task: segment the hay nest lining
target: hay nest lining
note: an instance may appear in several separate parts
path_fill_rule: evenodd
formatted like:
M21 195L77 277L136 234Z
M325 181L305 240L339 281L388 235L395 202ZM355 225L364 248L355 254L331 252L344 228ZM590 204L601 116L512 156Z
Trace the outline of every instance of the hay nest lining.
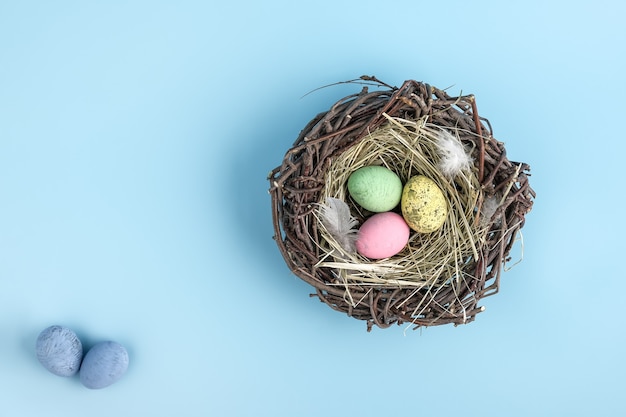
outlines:
M368 332L374 325L384 328L394 324L410 323L413 327L470 323L482 309L478 300L498 292L501 272L536 197L528 182L528 164L508 161L503 143L494 139L489 122L479 117L473 95L452 97L444 91L413 80L406 81L400 88L392 87L370 76L360 79L366 84L361 92L344 98L309 122L285 156L281 165L269 173L275 239L286 262L293 273L314 287L320 300L336 310L367 322ZM429 234L412 233L408 244L398 255L375 262L343 249L326 229L320 218L320 207L330 196L346 201L360 225L371 214L354 203L347 192L347 179L353 171L365 165L383 165L397 173L403 182L414 175L423 174L436 182L448 200L449 213L442 229ZM440 171L437 138L445 132L456 136L471 153L473 164L471 169L451 178ZM372 85L383 88L372 92L367 87Z

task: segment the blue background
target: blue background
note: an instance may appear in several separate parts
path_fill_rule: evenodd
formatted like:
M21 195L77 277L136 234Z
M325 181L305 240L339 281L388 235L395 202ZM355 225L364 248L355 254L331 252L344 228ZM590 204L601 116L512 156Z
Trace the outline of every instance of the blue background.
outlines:
M227 3L188 1L1 1L0 10L0 416L129 416L355 416L407 415L554 416L624 415L625 332L624 319L624 210L619 196L623 194L626 3L619 1L446 1L248 1ZM483 301L486 309L472 324L409 330L402 326L366 333L366 324L335 312L308 295L313 290L289 272L272 239L267 174L276 167L307 121L340 98L360 90L360 85L339 85L301 97L318 86L372 74L392 85L413 79L476 96L480 114L491 121L496 138L506 143L509 159L530 163L537 199L523 231L524 242L511 255L523 261L505 273L500 293ZM57 378L36 361L33 347L39 331L54 323L74 328L87 346L109 338L127 346L132 360L127 374L116 384L96 392L82 387L77 378Z

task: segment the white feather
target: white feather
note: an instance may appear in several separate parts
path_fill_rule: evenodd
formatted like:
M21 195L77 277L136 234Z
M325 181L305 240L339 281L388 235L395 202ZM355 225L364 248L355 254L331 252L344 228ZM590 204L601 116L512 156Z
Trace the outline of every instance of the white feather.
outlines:
M481 216L480 220L482 225L487 225L489 224L500 205L500 197L497 195L493 196L490 196L485 199L482 204L481 212ZM499 226L501 223L501 217L500 215L494 219L494 224Z
M472 168L473 161L461 141L455 136L447 131L443 130L439 133L437 142L438 152L440 157L439 168L444 175L451 179L464 171L468 171Z
M349 205L340 199L330 197L326 199L326 204L320 204L320 210L321 220L328 231L345 251L352 253L356 250L355 244L358 230L354 227L358 225L358 221L351 215Z

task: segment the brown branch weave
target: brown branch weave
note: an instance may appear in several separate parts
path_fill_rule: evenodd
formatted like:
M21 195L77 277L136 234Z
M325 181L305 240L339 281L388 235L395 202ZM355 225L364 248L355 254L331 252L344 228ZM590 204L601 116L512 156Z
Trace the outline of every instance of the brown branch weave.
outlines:
M474 95L451 97L444 91L413 80L406 81L400 88L391 87L373 77L363 76L362 81L385 88L370 92L366 85L360 93L341 99L328 110L314 117L301 132L291 149L287 151L281 164L269 173L272 216L277 245L291 271L316 289L315 296L334 309L360 320L366 320L368 331L375 325L383 329L393 324L411 323L416 327L439 325L451 323L455 325L471 322L483 308L477 305L481 298L498 293L501 272L527 214L531 210L535 194L528 181L530 167L524 163L511 162L507 159L504 144L494 139L489 122L478 115ZM474 160L483 198L507 191L505 200L490 220L487 239L478 250L478 259L468 259L463 268L464 279L454 284L443 285L435 291L403 286L364 286L351 288L351 302L346 299L345 288L336 285L336 278L331 268L317 267L320 256L321 239L314 211L324 185L326 171L335 157L361 140L368 132L372 132L388 120L385 115L410 120L428 117L429 122L439 126L457 128L462 141L474 149Z

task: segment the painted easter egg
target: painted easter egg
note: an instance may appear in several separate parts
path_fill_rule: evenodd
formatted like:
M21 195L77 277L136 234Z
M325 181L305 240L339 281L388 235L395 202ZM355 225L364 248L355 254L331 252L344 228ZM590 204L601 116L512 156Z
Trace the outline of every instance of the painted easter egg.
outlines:
M357 251L362 255L371 259L381 259L393 256L399 253L406 245L408 241L410 233L410 229L402 216L394 212L384 212L375 214L370 217L363 223L359 229L356 244Z
M83 349L82 344L75 332L68 328L58 325L53 325L43 330L39 335L36 341L36 355L38 360L47 370L56 375L65 377L75 375L79 370L83 356Z
M403 185L398 175L384 166L364 166L354 171L348 178L348 192L355 202L365 209L374 212L382 212L391 210L399 204L401 199Z
M439 229L444 223L448 213L448 207L446 199L442 191L435 182L423 175L417 175L409 179L405 185L402 193L401 206L402 215L410 227L414 230L421 233L430 233Z
M116 342L110 341L106 341L94 345L86 354L80 368L80 380L83 385L90 389L99 389L104 388L118 381L126 373L129 363L129 357L127 351L123 346Z

